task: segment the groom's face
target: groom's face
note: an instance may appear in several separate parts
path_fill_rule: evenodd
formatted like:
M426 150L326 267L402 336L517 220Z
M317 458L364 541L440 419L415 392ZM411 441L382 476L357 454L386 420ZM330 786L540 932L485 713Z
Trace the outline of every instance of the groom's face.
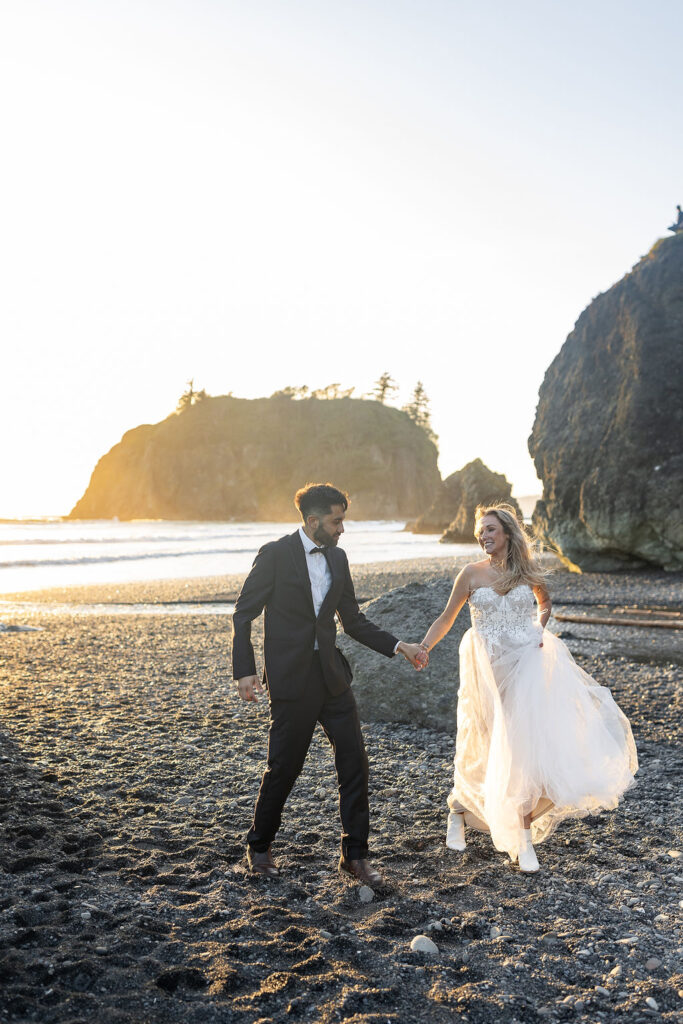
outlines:
M310 517L309 521L313 527L313 537L316 543L320 546L336 546L340 537L344 531L343 523L345 516L345 512L342 505L332 505L330 512L322 517Z

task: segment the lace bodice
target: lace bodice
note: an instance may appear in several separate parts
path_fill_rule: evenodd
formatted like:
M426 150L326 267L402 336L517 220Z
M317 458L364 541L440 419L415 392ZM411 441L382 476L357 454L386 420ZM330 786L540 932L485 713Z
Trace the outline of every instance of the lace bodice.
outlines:
M534 593L528 585L523 584L516 587L504 595L498 594L493 588L486 586L476 588L471 594L469 599L472 627L482 638L489 649L495 645L538 643L542 630L537 620Z

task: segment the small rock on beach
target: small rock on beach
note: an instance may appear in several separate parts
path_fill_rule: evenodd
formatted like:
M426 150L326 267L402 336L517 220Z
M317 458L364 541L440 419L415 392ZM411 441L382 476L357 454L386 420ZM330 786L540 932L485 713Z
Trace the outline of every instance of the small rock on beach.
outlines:
M414 937L410 944L410 949L414 952L419 952L429 954L431 955L438 954L439 951L438 946L427 936L422 934Z

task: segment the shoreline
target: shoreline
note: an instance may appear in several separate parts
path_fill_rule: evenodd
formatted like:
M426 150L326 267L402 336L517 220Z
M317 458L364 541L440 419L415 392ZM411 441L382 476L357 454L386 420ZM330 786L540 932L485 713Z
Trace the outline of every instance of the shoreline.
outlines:
M105 584L77 584L33 590L0 593L0 602L64 603L71 599L76 603L165 603L176 600L198 601L223 600L235 600L248 572L215 576L205 576ZM370 599L392 586L400 586L404 583L452 575L469 560L464 557L445 558L403 559L394 561L352 564L351 569L359 600L363 600L365 595L359 591L369 589L373 592L366 599Z
M247 575L247 571L220 575L167 578L111 583L73 584L58 587L0 592L0 602L62 603L97 604L192 602L235 600ZM611 594L616 601L621 592L634 601L639 595L655 601L659 589L661 604L683 607L683 572L673 573L653 568L606 573L571 573L555 555L545 554L542 561L549 570L549 587L562 603L572 600L572 592L598 602ZM454 577L471 559L467 556L413 558L350 564L351 572L359 602L372 599L392 588L411 582L425 582L437 578Z

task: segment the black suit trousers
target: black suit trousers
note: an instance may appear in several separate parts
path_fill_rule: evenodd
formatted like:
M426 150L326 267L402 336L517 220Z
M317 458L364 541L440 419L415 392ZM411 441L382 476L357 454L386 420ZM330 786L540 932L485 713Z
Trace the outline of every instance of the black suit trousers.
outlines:
M340 798L339 804L342 829L341 845L344 856L353 859L367 856L369 827L368 783L368 763L355 699L350 688L335 697L326 689L319 655L316 650L303 693L295 700L271 700L267 767L263 777L255 808L253 823L246 840L255 851L266 851L278 831L285 802L303 766L317 722L321 724L333 748Z

